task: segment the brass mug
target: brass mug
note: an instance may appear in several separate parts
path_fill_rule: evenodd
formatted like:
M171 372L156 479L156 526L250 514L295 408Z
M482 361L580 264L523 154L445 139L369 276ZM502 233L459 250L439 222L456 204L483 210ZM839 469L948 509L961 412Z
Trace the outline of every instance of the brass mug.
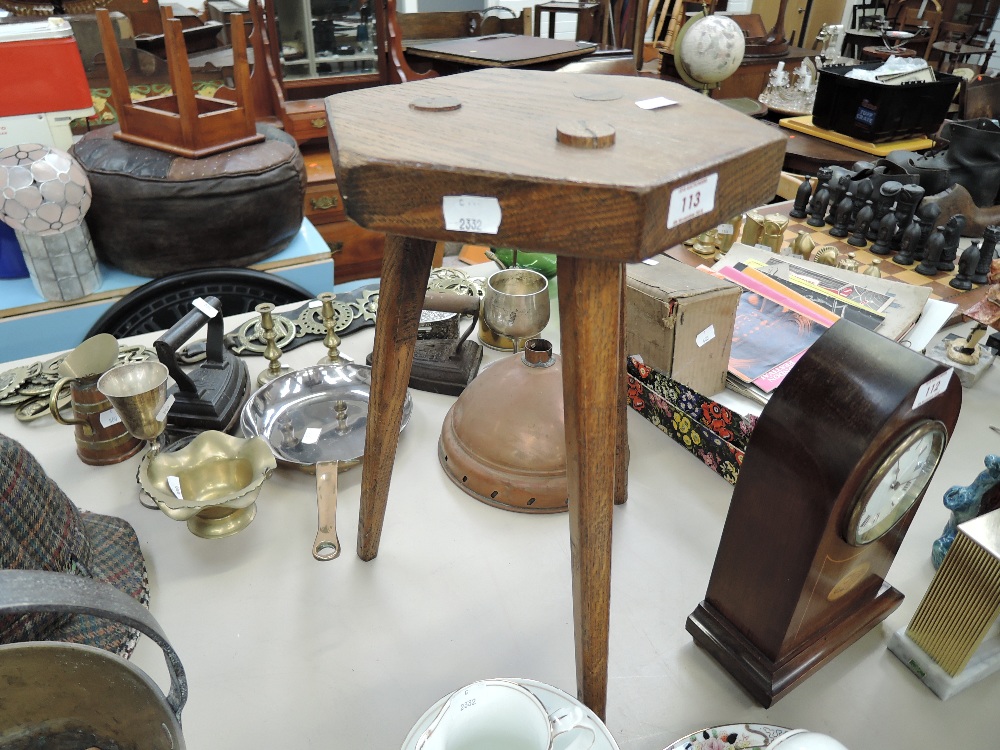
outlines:
M88 465L108 465L118 463L136 454L142 447L143 443L129 433L109 401L97 388L99 374L82 378L64 377L55 384L50 395L49 405L50 411L58 423L75 426L75 439L79 458ZM73 418L67 418L61 413L58 396L67 384L70 384Z

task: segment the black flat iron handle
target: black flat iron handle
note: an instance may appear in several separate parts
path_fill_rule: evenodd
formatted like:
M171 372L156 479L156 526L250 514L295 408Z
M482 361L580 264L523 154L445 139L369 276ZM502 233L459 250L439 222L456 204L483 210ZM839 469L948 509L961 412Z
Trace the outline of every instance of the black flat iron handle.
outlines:
M154 343L158 358L168 369L181 392L198 393L195 384L181 368L176 359L176 351L206 324L206 320L208 324L207 347L207 363L221 363L223 359L223 326L222 303L217 297L209 296L200 299L216 310L218 314L211 316L196 306L185 315Z

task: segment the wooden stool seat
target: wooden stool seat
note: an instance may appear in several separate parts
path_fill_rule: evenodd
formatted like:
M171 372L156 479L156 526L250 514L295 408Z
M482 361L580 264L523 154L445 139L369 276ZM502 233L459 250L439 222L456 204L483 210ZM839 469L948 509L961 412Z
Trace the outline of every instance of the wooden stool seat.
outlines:
M627 476L622 298L625 262L639 261L774 197L786 142L783 134L679 85L648 78L500 69L488 69L423 81L336 94L326 99L330 137L346 215L363 227L387 233L376 328L358 540L358 555L367 561L377 554L420 313L436 240L511 247L559 253L559 290L578 694L601 717L606 708L612 505L625 500ZM656 109L640 109L635 102L663 96L678 103ZM481 133L492 133L485 145Z
M598 25L599 3L573 0L553 0L549 2L539 3L534 6L534 36L541 36L541 19L544 12L548 17L548 38L555 38L556 14L565 13L577 16L576 41L587 41L600 42L595 36Z

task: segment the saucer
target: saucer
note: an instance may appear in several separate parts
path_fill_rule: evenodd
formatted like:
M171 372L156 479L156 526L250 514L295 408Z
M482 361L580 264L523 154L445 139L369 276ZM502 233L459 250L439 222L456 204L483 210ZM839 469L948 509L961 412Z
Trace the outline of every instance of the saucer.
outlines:
M585 713L596 738L591 750L619 750L617 745L610 732L600 719L590 709L568 694L557 688L534 680L514 678L498 678L514 683L530 691L540 700L549 714L561 708L572 706L580 707ZM400 750L413 750L418 739L429 726L443 705L452 694L448 693L428 709L415 724L408 734ZM571 745L577 736L578 732L571 732L556 738L551 750L564 750Z
M739 750L751 750L755 748L768 748L778 737L792 730L784 727L762 724L744 723L740 724L723 725L699 730L674 742L663 750L697 750L739 748Z

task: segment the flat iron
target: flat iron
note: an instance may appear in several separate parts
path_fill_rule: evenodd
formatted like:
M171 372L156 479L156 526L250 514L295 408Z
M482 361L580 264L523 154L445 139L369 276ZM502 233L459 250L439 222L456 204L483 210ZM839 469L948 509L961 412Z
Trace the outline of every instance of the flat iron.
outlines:
M194 300L193 308L153 344L158 358L167 368L176 385L170 389L167 399L174 398L167 417L168 431L179 434L187 434L210 430L228 432L236 427L243 402L248 394L250 378L246 364L224 346L222 302L213 295ZM176 351L193 335L207 323L206 361L189 372L185 372L177 362Z

